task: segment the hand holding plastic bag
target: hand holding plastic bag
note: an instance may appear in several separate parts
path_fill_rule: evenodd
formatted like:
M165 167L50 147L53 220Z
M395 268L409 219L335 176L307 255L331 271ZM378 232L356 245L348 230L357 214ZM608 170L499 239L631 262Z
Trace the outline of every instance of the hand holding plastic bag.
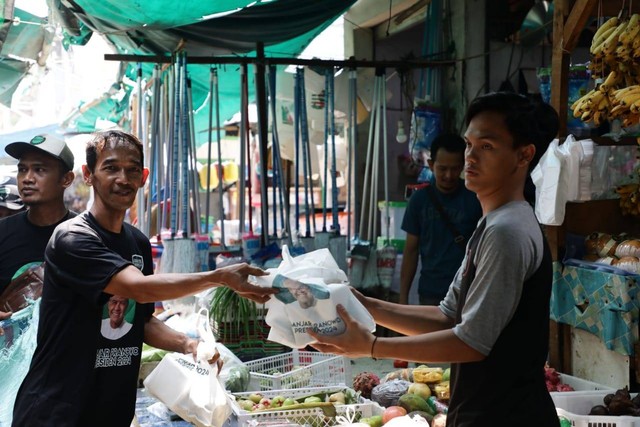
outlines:
M197 360L194 362L192 354L168 353L144 381L144 385L148 392L185 420L193 423L199 427L222 427L231 413L226 394L218 379L216 365L211 365L207 362L216 354L216 343L209 324L208 310L201 310L196 327L202 340L198 345Z
M263 286L270 286L280 290L267 304L268 311L264 321L271 327L268 339L293 348L302 348L315 341L307 332L308 327L320 334L337 335L344 332L345 326L336 309L337 304L343 304L352 316L371 331L375 331L375 322L366 309L351 292L346 275L338 266L328 249L317 250L294 258L290 256L288 248L283 246L283 263L268 276L257 278Z

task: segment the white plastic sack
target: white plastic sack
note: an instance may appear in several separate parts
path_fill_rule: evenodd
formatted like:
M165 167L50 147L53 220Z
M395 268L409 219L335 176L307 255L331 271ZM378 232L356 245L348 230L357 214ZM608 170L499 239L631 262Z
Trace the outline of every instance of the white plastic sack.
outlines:
M536 201L535 212L539 222L548 225L561 225L564 221L566 201L579 200L580 191L579 186L580 165L583 154L582 144L570 134L562 145L557 138L552 142L530 175L536 187Z
M412 426L417 427L421 426L422 427L429 427L429 423L422 417L418 415L411 416L406 414L405 416L397 417L390 419L385 425L389 427L408 427Z
M144 381L144 385L148 393L155 397L185 420L191 422L199 427L222 427L232 412L228 403L226 393L218 379L215 367L206 362L215 355L215 341L210 327L208 314L207 310L202 310L198 322L197 328L203 341L199 343L197 351L197 361L194 361L191 354L171 353L167 354L158 365Z
M328 249L322 249L305 254L295 258L291 257L285 244L283 248L283 261L277 269L272 270L270 275L256 278L262 285L278 288L279 292L266 303L268 309L265 321L270 327L268 339L293 348L302 348L315 341L306 331L310 328L322 334L337 335L343 333L345 326L336 309L338 303L342 304L353 318L366 326L371 332L375 332L375 321L365 308L350 291L346 275L338 266Z

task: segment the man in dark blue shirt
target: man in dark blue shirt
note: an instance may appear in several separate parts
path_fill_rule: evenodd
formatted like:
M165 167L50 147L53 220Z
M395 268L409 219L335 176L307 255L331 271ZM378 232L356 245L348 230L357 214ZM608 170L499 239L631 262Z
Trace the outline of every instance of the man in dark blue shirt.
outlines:
M481 207L474 193L465 188L464 181L460 178L464 165L465 142L460 136L453 134L443 134L435 138L431 146L431 158L427 161L433 173L429 186L414 192L410 199L403 219L402 228L407 233L401 269L399 302L407 305L409 292L420 260L421 265L418 294L422 305L438 305L445 295L464 256L464 247L482 215Z

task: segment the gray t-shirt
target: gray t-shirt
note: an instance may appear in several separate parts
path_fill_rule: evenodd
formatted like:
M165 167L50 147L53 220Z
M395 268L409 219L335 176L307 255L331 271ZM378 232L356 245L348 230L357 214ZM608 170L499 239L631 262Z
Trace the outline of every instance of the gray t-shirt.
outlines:
M462 321L452 329L454 334L464 342L484 355L488 355L502 331L511 319L519 303L524 282L536 271L542 262L543 252L543 235L532 208L527 202L517 201L508 203L491 212L481 219L480 224L485 220L486 226L482 233L474 232L470 242L479 239L474 261L476 268L476 274L468 292L462 313ZM463 270L468 261L468 244L465 257L444 300L440 304L441 311L450 318L455 318Z

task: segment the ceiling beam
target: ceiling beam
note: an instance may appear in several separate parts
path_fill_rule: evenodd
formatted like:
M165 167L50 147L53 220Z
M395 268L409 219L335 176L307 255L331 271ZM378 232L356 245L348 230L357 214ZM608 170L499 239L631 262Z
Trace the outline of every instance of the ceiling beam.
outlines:
M366 28L374 27L384 22L388 21L390 16L393 17L409 9L418 3L430 3L430 0L358 0L349 10L345 17L357 27Z
M376 26L374 31L375 39L379 40L398 33L425 21L427 16L427 11L429 0L420 0L416 5L400 13L391 19L390 23L384 22Z
M581 32L594 12L597 4L597 0L577 0L574 4L564 24L563 35L563 48L568 51L572 51L577 45Z

